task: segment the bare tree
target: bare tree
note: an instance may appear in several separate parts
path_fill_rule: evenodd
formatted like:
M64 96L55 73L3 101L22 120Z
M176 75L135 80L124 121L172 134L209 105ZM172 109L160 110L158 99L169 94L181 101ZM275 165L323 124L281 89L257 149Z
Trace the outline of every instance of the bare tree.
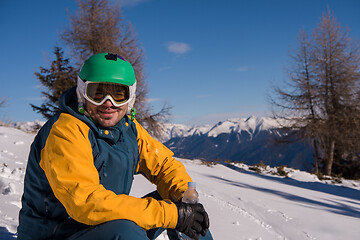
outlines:
M347 145L346 140L351 132L348 119L356 116L360 106L358 99L360 91L359 85L360 81L360 53L358 43L353 43L349 37L349 30L343 30L333 15L329 12L323 15L321 22L313 33L314 45L317 46L313 51L313 55L316 77L320 86L319 97L320 115L323 120L319 129L321 138L322 148L324 151L324 172L330 176L334 159L334 154L336 147L341 148L342 145Z
M8 99L4 98L0 100L0 108L4 107L7 101L7 100Z
M162 120L166 119L170 114L171 107L164 105L162 110L158 113L152 113L151 109L146 101L148 92L148 88L144 76L144 68L143 61L144 53L138 42L132 26L129 22L125 23L123 19L122 13L119 5L113 6L109 4L107 0L78 0L79 11L74 16L69 16L70 20L70 28L65 29L60 36L64 41L72 50L71 55L74 59L78 67L90 56L97 53L108 52L116 53L124 57L133 65L137 81L137 86L135 106L137 113L137 120L143 124L149 132L153 133L157 137L161 134Z
M279 122L283 128L293 133L280 141L284 142L302 140L310 138L311 142L314 149L315 167L315 172L318 173L319 169L318 136L316 127L319 120L317 113L316 105L317 91L318 87L312 73L313 72L311 55L312 45L310 41L307 37L306 33L303 29L299 34L298 39L298 48L296 52L290 55L290 63L287 71L288 75L288 79L282 88L278 86L274 87L274 91L276 98L270 98L273 108L273 115L279 119L286 119L285 124Z
M324 173L330 175L334 161L335 152L340 150L344 154L349 152L349 145L354 146L358 144L352 127L356 127L357 133L359 127L358 122L359 112L360 74L360 53L358 45L350 40L348 30L344 31L330 12L324 14L318 27L313 31L312 38L308 40L304 31L300 33L298 51L292 56L293 64L288 68L289 80L286 88L275 87L276 98L272 101L277 116L285 116L291 119L290 129L297 130L303 138L311 138L315 154L315 167L318 168L318 159L322 160Z
M4 98L0 99L0 111L2 107L3 108L4 108L6 103L7 103L8 99L7 98ZM5 124L1 119L0 122L0 126L5 125Z

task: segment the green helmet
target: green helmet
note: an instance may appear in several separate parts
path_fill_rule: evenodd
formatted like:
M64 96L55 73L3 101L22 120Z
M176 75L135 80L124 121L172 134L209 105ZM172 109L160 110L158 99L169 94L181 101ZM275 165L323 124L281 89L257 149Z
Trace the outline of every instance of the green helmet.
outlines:
M99 82L107 82L118 83L130 86L135 83L135 75L133 67L130 63L120 56L115 54L109 53L100 53L92 56L85 61L79 73L79 77L84 81Z
M85 61L78 75L77 85L76 92L78 100L79 108L79 112L84 112L85 94L85 89L86 81L93 82L104 82L117 83L129 86L130 94L128 102L128 112L130 112L135 102L136 94L136 80L134 70L131 64L122 57L118 55L110 53L100 53L92 56Z

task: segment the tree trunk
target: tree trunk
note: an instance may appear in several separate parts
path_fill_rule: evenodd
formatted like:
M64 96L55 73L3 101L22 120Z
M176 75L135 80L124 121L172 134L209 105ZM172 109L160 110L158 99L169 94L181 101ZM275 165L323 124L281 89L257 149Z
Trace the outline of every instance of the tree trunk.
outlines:
M330 144L328 152L328 158L326 162L325 169L325 174L330 176L332 171L332 167L334 158L335 140L333 138L330 142Z
M315 174L318 174L319 172L319 164L318 149L317 144L315 138L312 139L312 143L314 150L315 166Z

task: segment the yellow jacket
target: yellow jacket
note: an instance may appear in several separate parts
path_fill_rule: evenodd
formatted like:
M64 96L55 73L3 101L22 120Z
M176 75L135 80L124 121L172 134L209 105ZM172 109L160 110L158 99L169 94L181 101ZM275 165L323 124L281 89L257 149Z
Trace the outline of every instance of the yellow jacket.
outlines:
M68 215L77 221L89 225L95 225L118 219L126 219L134 222L145 230L158 227L169 228L175 228L177 221L177 207L169 200L179 200L187 187L187 183L192 181L185 169L183 164L173 158L173 153L161 143L151 137L148 133L135 119L133 123L127 116L117 125L121 125L120 134L126 133L124 138L119 137L121 143L115 142L119 134L114 129L106 130L96 129L90 126L83 121L69 114L61 113L51 128L44 147L41 151L41 157L40 166L44 171L53 192L55 196L65 208ZM138 150L135 165L137 173L142 173L152 183L156 185L158 191L164 200L158 201L152 198L146 198L142 199L127 195L127 193L118 194L109 187L100 182L107 177L102 177L99 169L94 162L97 154L105 151L108 157L118 161L115 152L123 152L127 150L115 149L122 144L128 149L134 148L132 141L126 134L130 134L135 131ZM110 162L111 168L107 167L106 174L110 173L118 167ZM113 136L112 142L103 140L100 136ZM94 150L100 152L95 154ZM131 182L132 178L126 180ZM132 131L125 129L134 129Z

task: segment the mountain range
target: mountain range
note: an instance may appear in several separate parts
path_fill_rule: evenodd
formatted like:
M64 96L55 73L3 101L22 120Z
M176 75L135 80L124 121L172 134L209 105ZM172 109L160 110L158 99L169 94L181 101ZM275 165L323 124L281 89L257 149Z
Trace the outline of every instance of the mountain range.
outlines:
M285 165L294 168L307 171L311 171L313 167L313 150L309 142L306 141L283 144L278 143L278 140L289 134L280 128L281 125L285 125L288 123L283 119L276 119L268 117L256 117L252 116L247 118L234 118L219 122L214 125L192 126L181 124L166 123L164 126L164 131L160 141L173 151L176 157L180 157L190 159L201 159L207 161L221 161L242 162L249 165L257 164L261 162L272 167ZM24 131L31 132L43 125L44 122L36 121L15 124L16 127Z
M280 143L277 141L290 133L283 130L279 126L286 124L286 120L281 120L268 117L256 117L252 116L248 118L235 118L220 122L214 125L194 126L193 127L180 124L166 124L164 136L161 140L164 144L174 152L176 157L180 157L194 159L203 159L209 161L221 161L242 162L246 164L253 165L262 162L267 165L274 166L280 166L284 165L302 170L310 171L312 169L313 155L313 151L310 143L306 141L287 143Z

